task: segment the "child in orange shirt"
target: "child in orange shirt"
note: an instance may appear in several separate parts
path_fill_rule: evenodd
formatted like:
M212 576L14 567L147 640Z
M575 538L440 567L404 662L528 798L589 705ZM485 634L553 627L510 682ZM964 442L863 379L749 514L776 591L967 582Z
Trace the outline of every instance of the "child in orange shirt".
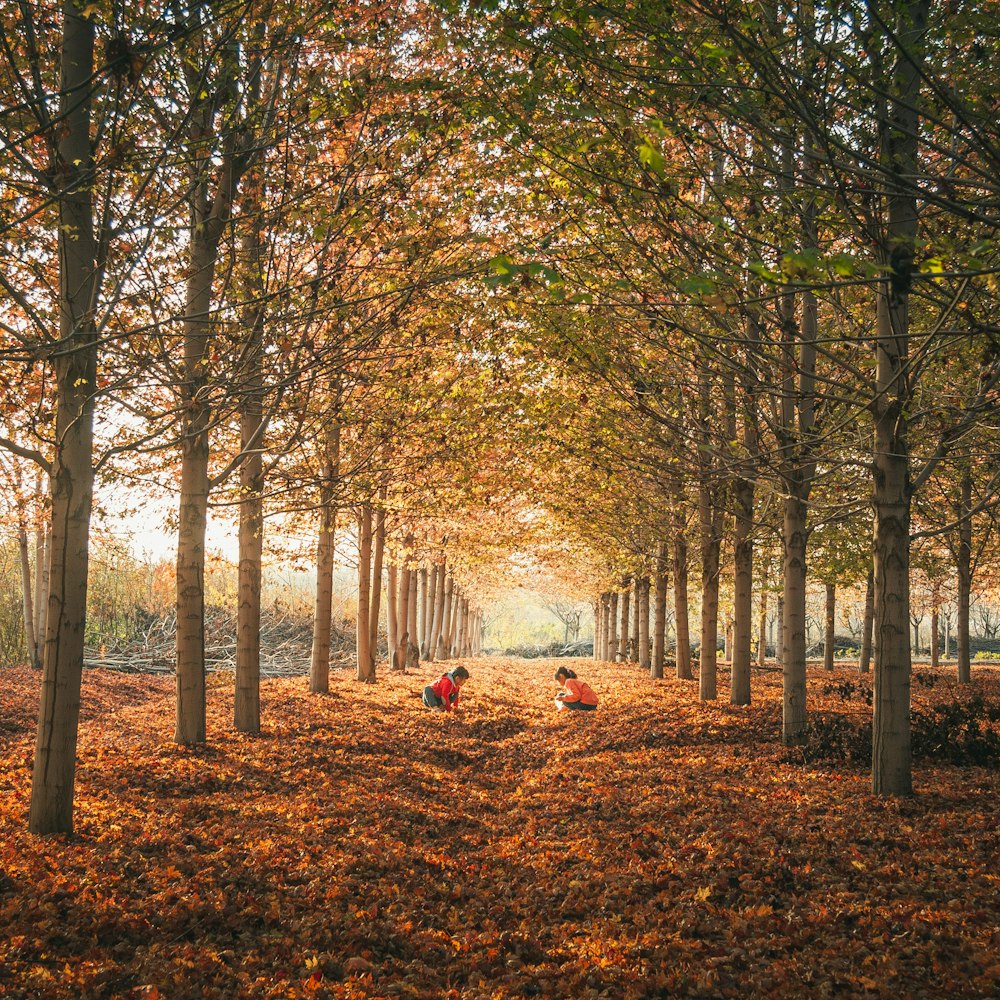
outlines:
M560 710L568 709L572 710L593 711L597 709L598 699L595 693L586 682L580 681L574 671L562 666L557 669L554 679L563 686L555 697L556 708Z

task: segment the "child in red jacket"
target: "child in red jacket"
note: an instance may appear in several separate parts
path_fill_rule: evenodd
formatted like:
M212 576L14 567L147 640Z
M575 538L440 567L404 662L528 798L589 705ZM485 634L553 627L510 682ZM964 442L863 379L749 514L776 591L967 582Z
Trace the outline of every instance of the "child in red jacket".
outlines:
M469 677L466 667L458 666L448 673L442 674L438 680L424 688L422 698L424 705L438 711L450 712L457 707L460 689Z
M554 699L556 708L560 710L568 709L572 710L593 711L597 709L598 699L595 693L586 682L580 681L574 671L562 666L557 669L554 679L563 686Z

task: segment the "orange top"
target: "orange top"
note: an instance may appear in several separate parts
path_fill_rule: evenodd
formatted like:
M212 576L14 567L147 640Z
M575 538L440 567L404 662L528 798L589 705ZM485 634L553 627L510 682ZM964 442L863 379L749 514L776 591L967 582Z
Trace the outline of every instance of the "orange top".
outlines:
M563 684L567 694L561 699L566 702L580 702L587 705L592 705L596 706L598 702L597 696L587 683L573 678L564 678Z

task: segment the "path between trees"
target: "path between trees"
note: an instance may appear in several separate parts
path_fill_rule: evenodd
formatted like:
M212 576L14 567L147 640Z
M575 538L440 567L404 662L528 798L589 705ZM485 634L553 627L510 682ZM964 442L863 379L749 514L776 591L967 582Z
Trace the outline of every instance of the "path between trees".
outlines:
M334 671L329 696L309 696L305 677L264 681L264 734L256 740L233 732L231 676L210 676L209 744L191 749L173 744L173 680L96 670L85 672L76 834L38 840L25 832L39 675L20 669L0 672L0 844L0 927L0 996L33 997L639 997L993 996L1000 981L1000 891L995 806L1000 778L994 768L918 765L918 797L886 802L870 795L867 769L844 764L804 765L780 745L780 677L756 675L753 707L697 704L697 681L651 681L636 667L577 660L470 660L461 716L451 719L423 710L418 693L441 665L359 686L348 671ZM554 667L568 662L600 692L602 708L592 716L553 711ZM818 670L809 677L814 705L832 678ZM1000 674L984 670L979 683L996 695ZM838 669L832 682L843 685L858 675Z

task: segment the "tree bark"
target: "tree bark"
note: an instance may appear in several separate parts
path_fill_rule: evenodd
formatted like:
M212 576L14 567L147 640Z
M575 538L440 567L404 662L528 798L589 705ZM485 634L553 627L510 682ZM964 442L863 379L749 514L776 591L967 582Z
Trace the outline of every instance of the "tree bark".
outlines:
M371 504L363 504L358 512L359 538L358 581L358 598L356 636L357 680L367 683L375 683L375 665L370 646L370 631L373 516Z
M667 555L667 543L660 541L657 546L653 616L653 645L650 669L652 678L662 679L664 675L666 640L666 602L668 586Z
M395 669L396 653L398 646L398 569L395 562L391 562L387 571L386 605L387 615L387 640L388 656L391 669Z
M874 487L875 675L874 679L872 787L874 794L900 796L913 794L910 732L910 686L911 664L908 636L909 604L909 549L911 490L908 441L909 379L909 297L918 227L917 197L913 185L918 174L917 139L919 128L918 103L921 79L919 46L923 44L929 0L902 1L895 5L897 16L895 43L898 50L880 126L886 197L888 206L881 260L891 270L878 289L876 304L876 358L873 473Z
M608 658L613 661L617 659L619 648L618 635L619 593L615 591L610 592L609 609Z
M260 731L260 649L261 589L264 525L263 507L264 469L261 441L264 421L264 380L262 362L264 322L263 287L263 248L261 210L262 171L256 169L250 177L242 207L249 218L249 227L242 244L247 272L246 289L247 307L243 310L242 325L247 337L240 391L240 423L242 462L240 468L238 599L234 705L234 724L237 731L257 736Z
M452 607L454 596L454 582L452 574L449 570L446 575L444 587L444 598L442 606L442 623L436 656L437 660L447 660L450 656L450 626Z
M637 590L638 626L637 630L638 642L638 662L641 669L649 670L651 664L650 649L649 616L650 579L647 575L637 579Z
M784 545L784 586L782 631L783 721L782 739L785 745L799 745L805 739L806 719L806 647L805 624L806 596L806 504L795 496L788 496L784 505L783 541Z
M733 648L731 658L731 705L749 705L751 700L750 678L753 614L752 592L753 588L753 543L752 534L754 487L752 481L740 476L733 482L733 496L735 508L734 545L734 609Z
M971 515L972 479L970 470L963 470L960 488L961 494L956 565L957 581L957 609L956 628L957 650L957 675L959 683L966 684L971 683L970 615L972 580L972 519Z
M18 528L17 535L20 564L24 632L29 662L36 670L40 665L34 609L34 591L30 558L28 534L22 521ZM23 512L19 512L19 516L23 516Z
M431 634L427 659L432 662L436 657L439 646L444 614L445 598L445 581L447 564L446 556L442 555L441 559L436 565L435 580L436 582Z
M324 450L322 479L320 486L319 511L320 520L316 554L317 575L310 676L310 692L325 693L329 691L329 674L332 619L332 605L337 509L335 505L336 486L339 475L341 430L339 420L335 420L329 425Z
M762 579L761 585L759 619L758 641L757 664L762 667L766 664L767 648L767 612L768 606L767 579L766 574Z
M859 673L866 674L870 672L873 647L874 599L874 577L873 570L869 569L867 577L862 639L859 662Z
M699 696L702 701L717 699L717 655L721 536L719 528L719 512L714 502L708 481L703 478L700 489L699 516L702 581L699 681Z
M48 526L45 522L42 515L38 513L35 534L35 598L34 602L35 616L35 637L36 659L34 665L36 669L41 669L47 626L47 612L49 604L49 565L50 551ZM41 473L39 475L37 493L40 499L42 491Z
M835 621L836 597L836 585L832 583L825 583L825 619L824 642L824 670L832 672L834 667Z
M690 641L688 587L688 553L687 542L682 519L675 532L673 544L673 567L675 622L675 671L677 679L693 679Z
M379 491L379 503L374 516L374 545L371 596L371 607L369 617L369 650L374 664L378 658L378 632L380 620L383 566L386 530L386 515L385 508L386 488L384 484Z
M618 647L616 659L621 662L626 662L629 658L629 634L631 621L630 617L631 601L631 591L630 586L628 581L620 593L619 602L620 627L618 641Z
M56 388L55 450L50 476L51 506L50 588L28 824L32 834L72 833L76 759L86 616L90 521L93 495L93 401L97 386L97 343L94 315L99 286L93 207L93 160L91 128L95 25L72 1L64 3L57 155L52 171L59 184L59 232L60 345L53 358Z

